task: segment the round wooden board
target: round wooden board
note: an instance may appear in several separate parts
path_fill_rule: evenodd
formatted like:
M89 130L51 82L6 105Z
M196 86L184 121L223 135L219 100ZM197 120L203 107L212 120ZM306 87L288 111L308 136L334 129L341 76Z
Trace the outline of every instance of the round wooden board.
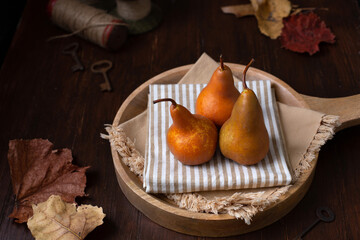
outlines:
M236 235L260 229L278 220L291 211L304 196L310 186L314 175L317 158L313 161L310 169L303 174L294 185L290 188L288 192L281 196L279 201L269 206L263 211L256 214L250 226L241 220L227 214L218 214L196 213L181 209L167 201L163 195L155 195L146 193L142 187L142 183L129 169L122 161L116 150L112 148L112 153L113 161L118 182L124 194L133 205L153 221L169 229L179 232L192 235L215 237ZM178 82L185 74L190 69L192 65L186 65L165 72L154 77L143 84L134 91L124 102L120 108L114 120L113 125L116 126L136 116L147 108L147 102L149 87L150 84L173 84ZM284 82L272 75L260 70L254 68L250 68L247 74L247 80L253 80L258 79L271 80L273 88L275 88L277 100L289 105L305 108L310 108L304 98ZM234 75L240 78L245 66L237 64L226 63L232 70Z

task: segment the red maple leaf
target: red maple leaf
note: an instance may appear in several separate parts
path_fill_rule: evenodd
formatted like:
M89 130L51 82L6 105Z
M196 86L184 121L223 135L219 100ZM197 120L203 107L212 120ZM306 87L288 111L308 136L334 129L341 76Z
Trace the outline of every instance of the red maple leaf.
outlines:
M322 42L335 43L335 36L326 25L319 17L319 16L312 12L306 14L300 13L296 15L293 15L283 20L284 26L282 30L281 36L280 40L281 40L282 47L295 52L301 52L299 53L308 52L311 56L319 50L319 43Z
M72 164L72 154L70 149L66 149L52 150L53 144L47 140L41 139L35 139L31 140L10 140L9 145L8 158L14 194L16 195L15 204L13 211L9 217L17 219L16 222L20 223L25 222L33 215L32 204L37 204L45 201L52 195L60 195L63 200L70 203L75 203L75 196L85 196L84 189L86 185L86 179L85 172L88 167L79 167Z

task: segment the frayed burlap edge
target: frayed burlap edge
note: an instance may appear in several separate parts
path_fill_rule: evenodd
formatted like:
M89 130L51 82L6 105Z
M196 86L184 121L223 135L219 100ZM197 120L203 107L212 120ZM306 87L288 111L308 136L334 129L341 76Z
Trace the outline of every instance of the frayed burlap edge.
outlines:
M100 134L101 138L109 140L111 145L118 153L121 157L123 163L129 167L130 171L140 178L141 181L143 181L144 157L136 150L134 142L129 138L126 135L123 129L119 127L115 127L109 124L105 124L105 128L109 135Z
M298 166L296 166L294 170L294 174L297 180L300 177L301 173L310 168L311 166L311 162L313 161L320 150L321 146L323 146L326 142L328 140L332 139L334 134L335 134L335 128L339 126L340 126L339 118L338 116L330 115L323 115L322 118L321 123L315 135L302 159L299 162Z
M252 217L260 211L262 211L271 204L279 200L280 196L286 193L292 186L291 185L274 188L270 190L249 192L238 192L229 197L220 197L210 200L198 193L190 193L168 194L167 197L172 200L181 208L194 212L200 212L218 214L228 214L242 220L247 224L250 224ZM124 131L121 127L107 124L105 128L109 135L101 134L102 138L109 140L111 147L118 152L122 160L130 169L134 173L143 181L144 158L136 149L133 141L127 137ZM340 125L338 120L339 116L328 115L324 115L317 131L306 152L295 168L294 172L297 179L307 170L311 167L311 163L315 158L321 147L325 142L333 137L335 128Z

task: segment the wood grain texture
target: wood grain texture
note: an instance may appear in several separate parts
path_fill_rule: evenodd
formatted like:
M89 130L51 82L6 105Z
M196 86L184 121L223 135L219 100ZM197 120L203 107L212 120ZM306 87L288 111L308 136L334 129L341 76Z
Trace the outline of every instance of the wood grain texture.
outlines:
M304 100L310 105L313 110L330 114L340 116L339 122L340 121L342 125L335 130L339 131L348 127L355 126L360 124L360 94L351 96L338 98L322 98L307 96L303 95Z
M360 64L359 51L360 47L359 10L358 1L315 0L310 3L295 0L291 3L306 7L325 7L330 10L317 12L337 37L335 44L320 44L320 52L312 56L294 53L280 48L280 42L261 35L256 26L256 19L251 17L239 19L221 12L220 6L238 4L236 0L222 1L176 1L154 0L163 10L163 22L153 31L138 36L130 36L119 52L110 52L77 37L46 43L46 39L52 36L67 33L51 23L45 13L46 0L28 0L21 21L0 71L0 178L0 239L33 239L25 224L16 224L8 217L14 204L8 164L6 157L9 139L45 137L55 144L55 148L72 148L77 166L92 165L87 174L88 182L86 190L90 197L78 199L78 202L102 206L106 215L103 225L95 229L86 239L209 239L181 234L162 227L152 221L131 205L119 187L116 177L108 142L100 139L99 133L104 131L103 124L112 122L120 106L135 89L152 77L170 69L194 63L202 53L206 52L215 59L222 53L226 62L246 64L252 56L256 61L253 66L277 76L299 93L311 96L325 98L345 97L360 94ZM320 152L313 182L303 200L289 213L278 221L258 231L242 235L241 239L291 239L315 220L315 208L326 205L334 210L337 219L331 224L321 223L307 235L306 239L360 239L358 224L360 220L360 176L358 172L360 151L360 126L355 126L338 132L333 140L329 141ZM102 81L101 76L92 74L89 70L91 63L102 59L108 59L114 62L114 68L108 73L115 90L111 93L100 93L98 84ZM84 72L72 73L70 68L74 63L70 56L61 54L62 48L76 40L80 45L79 56L86 68Z

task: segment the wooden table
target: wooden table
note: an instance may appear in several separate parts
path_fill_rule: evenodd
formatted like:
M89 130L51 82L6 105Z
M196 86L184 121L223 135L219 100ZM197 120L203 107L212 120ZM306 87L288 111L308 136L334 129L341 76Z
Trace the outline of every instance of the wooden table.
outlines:
M80 166L91 165L87 173L86 193L90 195L77 201L102 206L106 215L103 225L95 229L86 239L206 239L189 236L168 230L151 221L129 203L117 183L108 142L100 138L100 132L104 133L104 124L111 123L121 104L131 92L148 79L166 70L195 62L204 51L216 59L222 53L227 62L246 64L252 56L256 61L253 66L280 78L300 93L320 97L342 97L360 93L360 52L359 6L357 1L314 1L310 4L299 1L292 1L302 7L326 7L328 11L316 11L336 35L336 44L320 44L321 51L312 56L291 52L280 48L280 40L272 40L259 33L255 18L251 17L240 19L221 13L220 6L247 2L244 1L155 1L163 11L163 20L160 26L151 32L130 37L119 52L110 52L77 37L47 43L46 38L66 33L51 23L45 13L46 0L29 0L0 72L0 133L0 176L1 180L0 197L0 239L33 239L25 224L17 224L7 217L15 206L7 160L8 143L10 139L46 138L53 142L56 148L72 148L75 163ZM329 141L321 150L314 180L309 191L299 205L281 220L259 231L243 235L241 239L291 239L316 219L315 210L318 206L328 206L336 213L336 220L330 224L321 223L307 235L305 239L360 239L359 223L360 219L360 125L339 131L333 140ZM102 81L101 75L94 74L89 70L91 63L103 59L110 59L115 67L108 73L115 91L109 93L100 92L98 84ZM78 41L81 47L79 55L86 68L83 72L72 73L73 59L61 53L63 47L74 41Z

